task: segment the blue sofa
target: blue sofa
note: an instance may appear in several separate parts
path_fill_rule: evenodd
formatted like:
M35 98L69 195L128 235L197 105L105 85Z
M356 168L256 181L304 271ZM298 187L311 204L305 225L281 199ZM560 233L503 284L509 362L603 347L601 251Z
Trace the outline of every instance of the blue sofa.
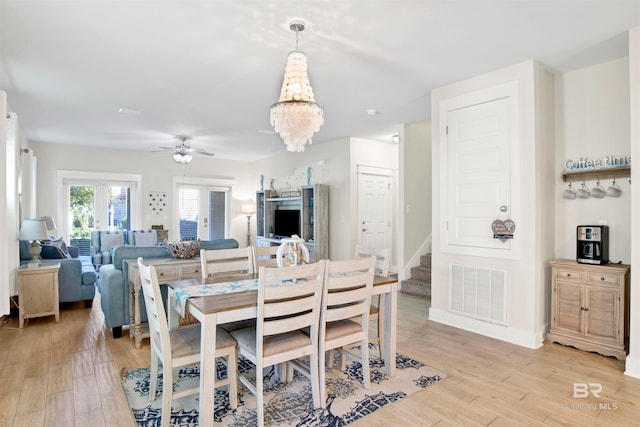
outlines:
M85 307L91 307L95 294L95 283L97 279L97 275L94 267L89 257L78 256L78 248L75 246L67 246L71 258L46 258L46 250L41 254L40 258L46 261L53 261L60 262L60 268L58 276L59 286L59 303L68 302L84 301ZM30 242L20 241L20 263L25 264L31 261L31 257L28 251Z
M148 230L95 230L91 232L90 257L97 270L102 264L110 264L112 261L112 256L113 248L120 245L149 246L156 246L159 242L157 230L150 229Z
M163 246L139 246L123 245L113 248L111 256L113 263L100 266L97 287L100 294L100 303L105 319L106 326L112 328L113 338L121 338L122 326L129 325L129 299L130 295L128 275L128 266L130 262L136 262L138 257L149 258L166 258L170 257L168 250ZM234 239L220 239L211 241L200 241L200 249L221 249L238 248L238 242ZM146 322L146 308L144 304L144 298L141 297L141 320ZM161 290L163 297L163 301L166 301L167 293L166 285L162 285Z

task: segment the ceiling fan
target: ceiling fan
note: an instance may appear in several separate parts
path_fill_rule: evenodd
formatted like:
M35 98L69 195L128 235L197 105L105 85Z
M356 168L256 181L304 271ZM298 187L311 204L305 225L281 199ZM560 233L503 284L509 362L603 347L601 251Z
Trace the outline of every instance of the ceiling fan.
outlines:
M175 138L181 143L173 147L159 147L159 149L153 151L172 151L174 160L179 163L189 163L192 159L192 154L196 154L206 156L214 156L214 153L209 152L205 150L193 148L186 143L193 138L186 135L176 135Z

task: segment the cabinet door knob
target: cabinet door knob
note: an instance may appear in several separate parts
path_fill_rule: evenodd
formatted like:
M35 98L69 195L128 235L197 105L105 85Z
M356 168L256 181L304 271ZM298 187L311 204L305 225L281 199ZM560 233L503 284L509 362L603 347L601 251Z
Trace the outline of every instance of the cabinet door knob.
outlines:
M605 279L605 277L601 277L601 280L604 281Z
M568 272L567 277L571 277L571 273L569 273Z

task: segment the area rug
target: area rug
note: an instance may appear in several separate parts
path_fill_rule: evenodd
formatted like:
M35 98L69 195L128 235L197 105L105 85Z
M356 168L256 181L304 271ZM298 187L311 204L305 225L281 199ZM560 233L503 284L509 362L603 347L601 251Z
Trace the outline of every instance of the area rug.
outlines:
M273 367L265 370L264 382L265 392L265 426L343 426L362 418L387 405L402 399L443 379L446 375L431 368L420 362L400 354L396 354L396 374L391 378L384 373L384 363L378 356L377 347L371 343L370 361L371 385L368 390L363 388L361 363L355 361L348 363L344 371L340 371L337 357L335 368L327 372L327 409L314 409L312 404L311 387L308 379L296 373L292 381L285 383L277 381ZM137 425L144 427L160 425L162 385L162 376L160 376L156 399L149 402L149 368L123 370L123 387ZM214 420L222 426L243 427L256 425L256 398L240 384L238 409L230 409L227 387L216 388ZM199 395L195 394L172 402L171 425L183 427L198 426ZM174 391L197 386L199 379L199 366L180 369ZM255 366L245 359L239 358L239 370L248 375L255 374ZM227 375L224 363L218 363L218 375L223 378Z

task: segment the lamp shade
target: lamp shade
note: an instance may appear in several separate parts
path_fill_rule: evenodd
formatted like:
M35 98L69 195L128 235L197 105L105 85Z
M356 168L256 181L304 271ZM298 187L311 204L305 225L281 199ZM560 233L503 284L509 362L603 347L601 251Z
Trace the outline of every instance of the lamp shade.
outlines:
M256 207L255 202L243 202L241 205L241 211L243 214L250 215L254 214L256 211Z
M49 234L47 228L45 220L31 219L29 220L24 220L19 233L18 240L30 241L39 240L45 240L49 238Z

